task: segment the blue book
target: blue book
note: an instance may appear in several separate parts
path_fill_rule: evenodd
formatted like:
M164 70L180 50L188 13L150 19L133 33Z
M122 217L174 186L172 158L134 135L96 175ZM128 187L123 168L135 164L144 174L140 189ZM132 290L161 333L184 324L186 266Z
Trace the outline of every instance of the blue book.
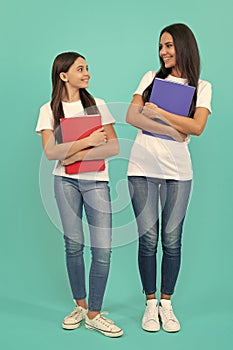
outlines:
M155 78L151 94L149 101L155 104L159 107L169 112L182 116L186 117L188 116L193 97L195 91L195 87L174 82L158 78ZM170 140L174 140L171 136L164 135L153 133L147 131L143 131L143 134L146 134L152 136ZM166 124L161 120L155 120L161 123Z

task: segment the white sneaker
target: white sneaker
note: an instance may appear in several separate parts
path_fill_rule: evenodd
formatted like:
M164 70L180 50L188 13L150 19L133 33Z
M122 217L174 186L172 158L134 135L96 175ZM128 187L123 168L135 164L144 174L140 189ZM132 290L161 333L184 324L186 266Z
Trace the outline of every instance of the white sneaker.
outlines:
M178 320L174 314L170 300L161 299L159 309L159 314L162 324L163 329L167 332L178 332L180 329L180 324Z
M152 300L147 300L145 313L144 314L142 320L142 328L147 331L152 332L156 332L160 330L160 324L158 316L158 300L156 299L150 299Z
M94 330L98 331L106 336L111 337L121 337L119 336L123 335L123 330L114 324L114 322L102 316L103 314L107 314L105 313L101 313L92 319L89 319L87 315L86 316L85 327L88 329Z
M63 329L72 330L78 328L80 325L82 320L86 318L85 317L87 312L88 311L80 306L77 306L77 305L75 302L76 306L73 312L72 312L67 316L65 317L63 321L62 326Z

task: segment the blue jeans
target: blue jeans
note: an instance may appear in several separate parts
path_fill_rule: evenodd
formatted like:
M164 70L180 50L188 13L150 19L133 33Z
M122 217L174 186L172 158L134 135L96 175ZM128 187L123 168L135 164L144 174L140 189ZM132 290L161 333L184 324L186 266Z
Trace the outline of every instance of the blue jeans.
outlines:
M135 176L129 176L129 190L135 215L137 222L139 237L139 250L138 257L139 269L144 292L147 295L155 293L157 289L156 285L157 265L156 257L159 234L159 197L161 205L161 237L163 254L162 258L161 273L161 293L169 295L173 295L180 267L181 259L181 243L183 223L188 205L191 189L191 181L186 181L168 180Z
M89 287L88 308L92 311L100 311L101 309L109 271L111 250L112 218L109 186L107 181L96 181L75 179L59 176L54 176L54 187L55 195L62 223L64 234L66 257L66 262L69 279L74 300L86 299L85 274L85 270L83 254L84 246L84 236L82 218L84 207L86 215L90 234L90 239L92 258L89 276Z

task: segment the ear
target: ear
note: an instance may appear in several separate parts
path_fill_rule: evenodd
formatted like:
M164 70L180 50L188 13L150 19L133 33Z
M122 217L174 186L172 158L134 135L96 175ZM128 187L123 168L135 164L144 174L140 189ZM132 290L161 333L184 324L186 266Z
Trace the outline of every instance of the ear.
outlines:
M64 82L68 82L67 74L63 72L61 72L59 76L60 76L60 79Z

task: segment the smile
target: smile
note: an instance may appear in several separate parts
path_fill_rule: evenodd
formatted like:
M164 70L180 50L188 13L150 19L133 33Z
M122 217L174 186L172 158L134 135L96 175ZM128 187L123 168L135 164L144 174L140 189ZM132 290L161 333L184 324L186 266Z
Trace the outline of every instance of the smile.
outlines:
M165 62L171 59L173 57L163 57L163 61Z

